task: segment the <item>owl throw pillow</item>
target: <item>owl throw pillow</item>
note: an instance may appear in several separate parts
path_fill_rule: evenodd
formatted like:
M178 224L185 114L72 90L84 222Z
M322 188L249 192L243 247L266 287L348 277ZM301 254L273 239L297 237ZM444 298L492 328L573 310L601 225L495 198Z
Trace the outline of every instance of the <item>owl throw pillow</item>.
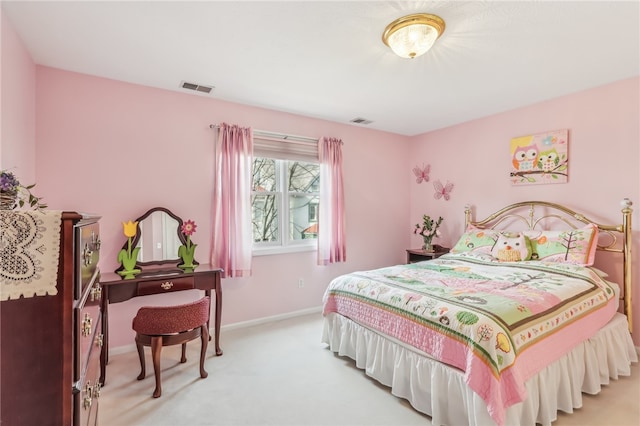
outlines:
M500 234L496 243L492 249L491 253L494 258L502 262L511 262L527 260L531 258L532 251L530 241L528 237L521 233L500 233Z

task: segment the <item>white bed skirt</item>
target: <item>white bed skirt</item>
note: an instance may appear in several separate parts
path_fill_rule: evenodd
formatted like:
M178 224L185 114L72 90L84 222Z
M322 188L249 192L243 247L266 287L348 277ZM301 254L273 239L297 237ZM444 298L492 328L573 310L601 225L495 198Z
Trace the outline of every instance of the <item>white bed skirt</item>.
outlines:
M393 395L407 399L416 410L431 416L433 425L495 425L488 413L485 402L467 386L461 371L438 362L414 349L409 349L397 340L382 336L338 314L331 313L325 316L322 342L328 344L331 351L355 360L356 366L381 383L390 387ZM630 364L638 359L627 325L626 317L618 312L612 320L589 340L580 344L569 353L540 372L526 383L528 398L524 401L512 406L507 411L505 425L550 425L557 417L558 409L568 413L582 406L582 392L596 395L609 380L630 375Z

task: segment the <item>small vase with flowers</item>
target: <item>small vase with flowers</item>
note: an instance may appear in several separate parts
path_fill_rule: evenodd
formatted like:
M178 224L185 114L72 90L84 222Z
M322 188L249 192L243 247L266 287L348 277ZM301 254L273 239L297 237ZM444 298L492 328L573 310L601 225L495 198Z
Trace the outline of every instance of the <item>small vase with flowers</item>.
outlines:
M438 230L443 221L443 217L440 217L436 220L432 219L430 216L425 214L423 217L423 224L416 224L414 229L414 233L422 236L423 240L423 244L422 249L426 252L434 252L433 243L433 238L440 236L440 232Z

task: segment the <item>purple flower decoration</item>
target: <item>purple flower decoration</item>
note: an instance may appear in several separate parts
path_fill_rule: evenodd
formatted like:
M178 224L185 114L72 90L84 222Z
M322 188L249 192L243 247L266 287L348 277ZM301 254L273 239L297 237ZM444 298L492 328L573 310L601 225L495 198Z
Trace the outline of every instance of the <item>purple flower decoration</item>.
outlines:
M3 171L0 174L0 190L5 191L9 191L13 192L17 191L19 185L19 181L15 177L13 173Z
M0 191L2 194L2 208L12 209L18 207L22 207L25 205L38 209L43 209L47 207L44 203L41 203L41 198L36 196L31 193L31 189L36 185L34 184L26 186L22 185L12 172L2 170L0 173Z

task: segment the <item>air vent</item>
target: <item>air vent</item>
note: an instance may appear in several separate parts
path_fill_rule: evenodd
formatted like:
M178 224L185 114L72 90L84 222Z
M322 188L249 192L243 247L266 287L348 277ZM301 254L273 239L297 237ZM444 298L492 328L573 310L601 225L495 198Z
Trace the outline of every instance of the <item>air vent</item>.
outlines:
M184 81L182 81L180 85L181 88L192 90L204 93L210 93L214 88L213 86L199 85L200 84L191 83Z
M350 122L358 124L362 124L367 125L373 123L371 122L373 121L362 118L355 118L351 120L350 121Z

